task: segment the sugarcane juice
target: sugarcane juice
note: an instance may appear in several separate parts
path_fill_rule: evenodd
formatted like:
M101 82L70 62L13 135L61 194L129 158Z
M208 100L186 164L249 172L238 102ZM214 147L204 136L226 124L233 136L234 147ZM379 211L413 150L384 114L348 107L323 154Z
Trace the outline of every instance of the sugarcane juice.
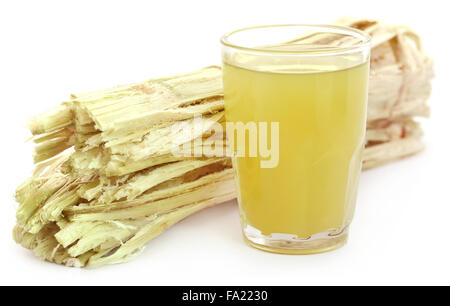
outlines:
M353 214L361 165L362 151L364 144L367 96L368 63L363 64L320 68L318 64L307 68L283 69L274 69L255 64L255 70L224 62L224 85L226 120L230 122L279 122L279 160L277 166L270 168L262 168L260 162L264 158L259 155L255 157L238 157L233 160L237 175L238 195L242 222L258 230L267 237L273 234L287 234L306 239L318 233L331 232L339 232L350 223Z

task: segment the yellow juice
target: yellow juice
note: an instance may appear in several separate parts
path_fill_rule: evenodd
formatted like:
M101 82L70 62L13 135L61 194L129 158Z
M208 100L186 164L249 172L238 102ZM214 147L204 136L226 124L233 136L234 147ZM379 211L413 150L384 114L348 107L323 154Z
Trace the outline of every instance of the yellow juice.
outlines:
M263 65L253 70L224 63L224 87L226 111L226 120L230 122L279 122L279 164L273 168L260 168L261 157L239 157L234 160L237 178L241 216L244 228L248 226L260 231L261 235L286 234L302 239L306 239L322 233L339 234L350 224L353 214L361 164L361 156L364 143L367 96L368 63L336 69L273 72L265 71Z

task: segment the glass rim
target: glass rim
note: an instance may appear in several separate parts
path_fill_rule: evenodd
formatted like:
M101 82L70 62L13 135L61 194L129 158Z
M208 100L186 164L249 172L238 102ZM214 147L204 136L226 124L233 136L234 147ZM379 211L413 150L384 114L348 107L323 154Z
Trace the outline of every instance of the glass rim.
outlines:
M360 50L366 48L370 48L371 44L371 36L367 33L361 30L346 26L325 24L274 24L272 25L264 25L241 28L227 33L221 37L220 41L223 46L247 52L268 54L289 55L295 55L299 56L304 55L335 55ZM348 46L325 46L312 49L282 50L277 50L260 47L248 47L230 42L229 38L236 34L243 32L261 29L274 28L281 28L284 27L296 27L303 28L320 29L333 34L343 34L361 39L357 44Z

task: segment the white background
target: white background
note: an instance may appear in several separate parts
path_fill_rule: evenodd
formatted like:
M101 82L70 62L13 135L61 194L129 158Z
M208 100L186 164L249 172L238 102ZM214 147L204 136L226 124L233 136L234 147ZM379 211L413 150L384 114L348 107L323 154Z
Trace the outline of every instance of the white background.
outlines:
M445 1L280 1L231 1L159 1L3 1L0 5L0 65L1 141L0 284L112 285L253 285L436 284L450 284L450 186L449 179L450 161L449 128L450 102L448 98L449 48L448 30L449 22ZM91 270L71 269L43 262L13 242L11 233L15 220L16 205L13 198L15 187L29 175L32 168L31 147L23 142L29 135L24 126L27 118L67 99L69 94L183 72L220 62L219 37L227 31L246 26L282 23L328 23L344 15L370 17L389 22L409 25L422 36L425 49L435 60L436 78L433 83L432 116L425 124L427 150L420 155L363 173L357 209L347 246L332 253L304 257L268 254L247 247L241 237L237 207L233 202L200 212L177 225L149 243L143 254L130 263Z

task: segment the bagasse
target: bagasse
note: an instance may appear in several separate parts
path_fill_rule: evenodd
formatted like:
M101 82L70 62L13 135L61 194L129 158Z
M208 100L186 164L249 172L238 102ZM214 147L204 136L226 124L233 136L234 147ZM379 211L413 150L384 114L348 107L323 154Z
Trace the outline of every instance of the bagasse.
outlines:
M127 261L137 256L146 243L180 220L200 210L235 198L233 172L229 158L196 158L174 157L171 153L171 142L178 136L172 125L177 122L183 122L193 127L196 123L194 116L200 114L211 123L224 121L224 105L221 84L221 71L219 67L208 67L195 72L71 96L70 100L55 108L31 119L29 125L36 146L34 160L38 164L32 176L17 189L16 200L20 203L17 213L17 224L14 230L14 239L43 259L71 266L97 266ZM418 36L406 27L384 25L374 21L346 19L337 22L369 32L373 38L369 95L369 103L364 168L369 168L413 154L423 149L421 128L413 117L428 115L427 101L430 91L430 80L432 76L432 61L423 54ZM206 136L209 125L205 124L185 142L194 144L194 138ZM69 148L74 148L71 152L59 154Z

